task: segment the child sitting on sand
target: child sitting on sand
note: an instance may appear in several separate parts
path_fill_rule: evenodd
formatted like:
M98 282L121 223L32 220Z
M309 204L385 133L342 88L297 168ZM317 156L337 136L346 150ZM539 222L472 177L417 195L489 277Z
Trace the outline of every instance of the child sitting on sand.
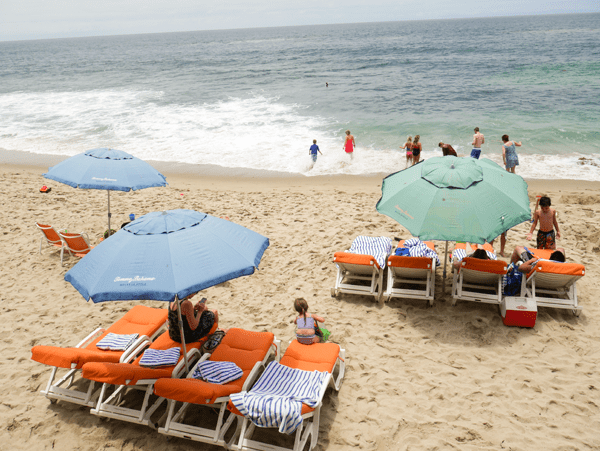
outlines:
M297 329L296 333L298 342L300 343L309 345L323 341L323 333L318 326L318 322L324 322L324 318L307 313L308 305L305 299L301 298L297 298L294 303L294 308L300 315L293 321L297 325Z
M539 221L540 227L537 236L537 249L556 249L556 238L561 238L561 236L556 218L556 211L550 207L551 201L549 197L544 196L540 198L539 203L541 209L534 212L534 220L529 233L527 236L527 240L532 240L532 235Z

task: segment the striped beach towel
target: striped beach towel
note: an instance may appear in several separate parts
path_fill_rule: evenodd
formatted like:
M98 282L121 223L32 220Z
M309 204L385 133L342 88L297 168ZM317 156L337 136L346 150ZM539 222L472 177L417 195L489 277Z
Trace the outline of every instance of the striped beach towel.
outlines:
M243 371L234 362L216 361L210 361L208 360L198 363L192 377L196 379L200 379L210 383L219 384L225 384L243 377Z
M178 363L182 348L176 347L165 350L161 350L149 349L145 350L139 362L140 366L152 368L156 368L168 366L173 366Z
M123 351L127 350L137 339L140 335L136 333L132 334L122 334L108 333L105 337L96 344L97 348L102 350Z
M392 240L388 237L378 237L358 236L353 240L350 249L345 252L367 255L372 255L375 259L380 267L384 267L386 263L386 260L392 249Z
M410 256L417 257L423 257L434 258L436 261L436 266L440 266L440 262L438 254L433 250L428 247L425 243L418 238L412 238L404 241L404 247L408 249Z
M311 372L287 367L276 362L271 362L250 392L242 392L233 394L229 397L237 409L259 427L277 427L281 433L291 434L303 421L301 414L302 402L311 407L316 407L319 402L322 386L328 375L328 372Z

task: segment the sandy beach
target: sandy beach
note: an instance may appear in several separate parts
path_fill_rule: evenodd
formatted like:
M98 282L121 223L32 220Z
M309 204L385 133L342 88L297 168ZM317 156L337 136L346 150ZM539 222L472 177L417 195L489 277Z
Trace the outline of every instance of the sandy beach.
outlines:
M347 373L340 392L326 393L317 450L345 450L351 447L366 450L600 450L600 308L597 299L600 258L600 182L528 180L532 209L537 195L547 194L556 209L568 260L586 265L586 274L576 287L583 311L577 319L570 311L539 307L535 329L504 327L497 306L467 302L451 306L450 279L441 293L442 269L437 268L436 300L432 308L423 301L395 299L380 308L370 297L353 295L329 296L336 272L333 253L346 250L357 235L409 238L408 232L391 219L374 210L381 193L381 177L242 177L204 176L172 167L156 167L166 174L169 187L111 194L112 222L118 226L133 212L138 216L152 211L185 208L227 218L269 237L270 244L255 275L236 279L205 291L209 307L220 310L220 326L272 332L285 343L295 337L293 299L304 296L312 312L323 316L334 340L347 350ZM162 450L223 449L180 439L170 440L149 428L92 416L86 408L62 402L52 404L40 392L47 382L51 369L30 359L32 345L72 346L96 327L109 325L136 303L130 302L90 304L62 277L78 260L72 257L61 267L59 253L46 246L38 253L41 234L34 225L37 220L71 232L86 232L96 245L107 226L105 191L79 190L42 178L48 166L33 165L0 165L0 201L3 213L0 255L1 330L0 387L0 450ZM508 232L507 251L525 242L530 223L524 223ZM47 195L38 191L43 184L53 188ZM145 306L166 307L159 302L144 301ZM444 243L437 243L440 254Z

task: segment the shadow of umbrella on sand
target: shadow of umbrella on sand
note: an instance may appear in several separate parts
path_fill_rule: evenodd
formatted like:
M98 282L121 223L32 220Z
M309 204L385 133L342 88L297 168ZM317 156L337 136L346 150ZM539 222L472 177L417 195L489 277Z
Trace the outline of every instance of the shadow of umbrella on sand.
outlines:
M390 175L383 180L381 197L376 206L377 211L391 217L407 229L414 236L422 240L446 240L443 276L443 284L445 284L448 247L448 241L465 241L482 244L491 241L507 230L523 222L530 220L531 214L526 182L520 176L510 173L489 159L458 158L453 156L431 158L409 168Z
M243 276L253 274L269 244L268 238L235 223L192 210L181 209L149 213L129 223L112 236L110 240L105 240L93 249L65 275L64 279L72 284L87 301L91 299L94 303L123 300L153 300L173 302L220 283ZM177 302L179 324L184 350L185 345L180 306ZM186 369L188 366L187 355L184 351Z
M142 160L120 150L105 148L96 148L71 157L52 167L42 176L76 188L107 190L108 196L108 228L110 232L110 191L128 191L154 187L166 186L166 178L149 164Z

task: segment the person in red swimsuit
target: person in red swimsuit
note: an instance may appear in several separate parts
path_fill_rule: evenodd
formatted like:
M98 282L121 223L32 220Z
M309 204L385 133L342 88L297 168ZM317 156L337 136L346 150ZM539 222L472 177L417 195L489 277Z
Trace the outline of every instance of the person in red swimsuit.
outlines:
M353 159L353 155L355 144L355 140L353 136L350 131L351 130L346 130L346 136L343 149L344 149L347 154L350 154L351 159Z

